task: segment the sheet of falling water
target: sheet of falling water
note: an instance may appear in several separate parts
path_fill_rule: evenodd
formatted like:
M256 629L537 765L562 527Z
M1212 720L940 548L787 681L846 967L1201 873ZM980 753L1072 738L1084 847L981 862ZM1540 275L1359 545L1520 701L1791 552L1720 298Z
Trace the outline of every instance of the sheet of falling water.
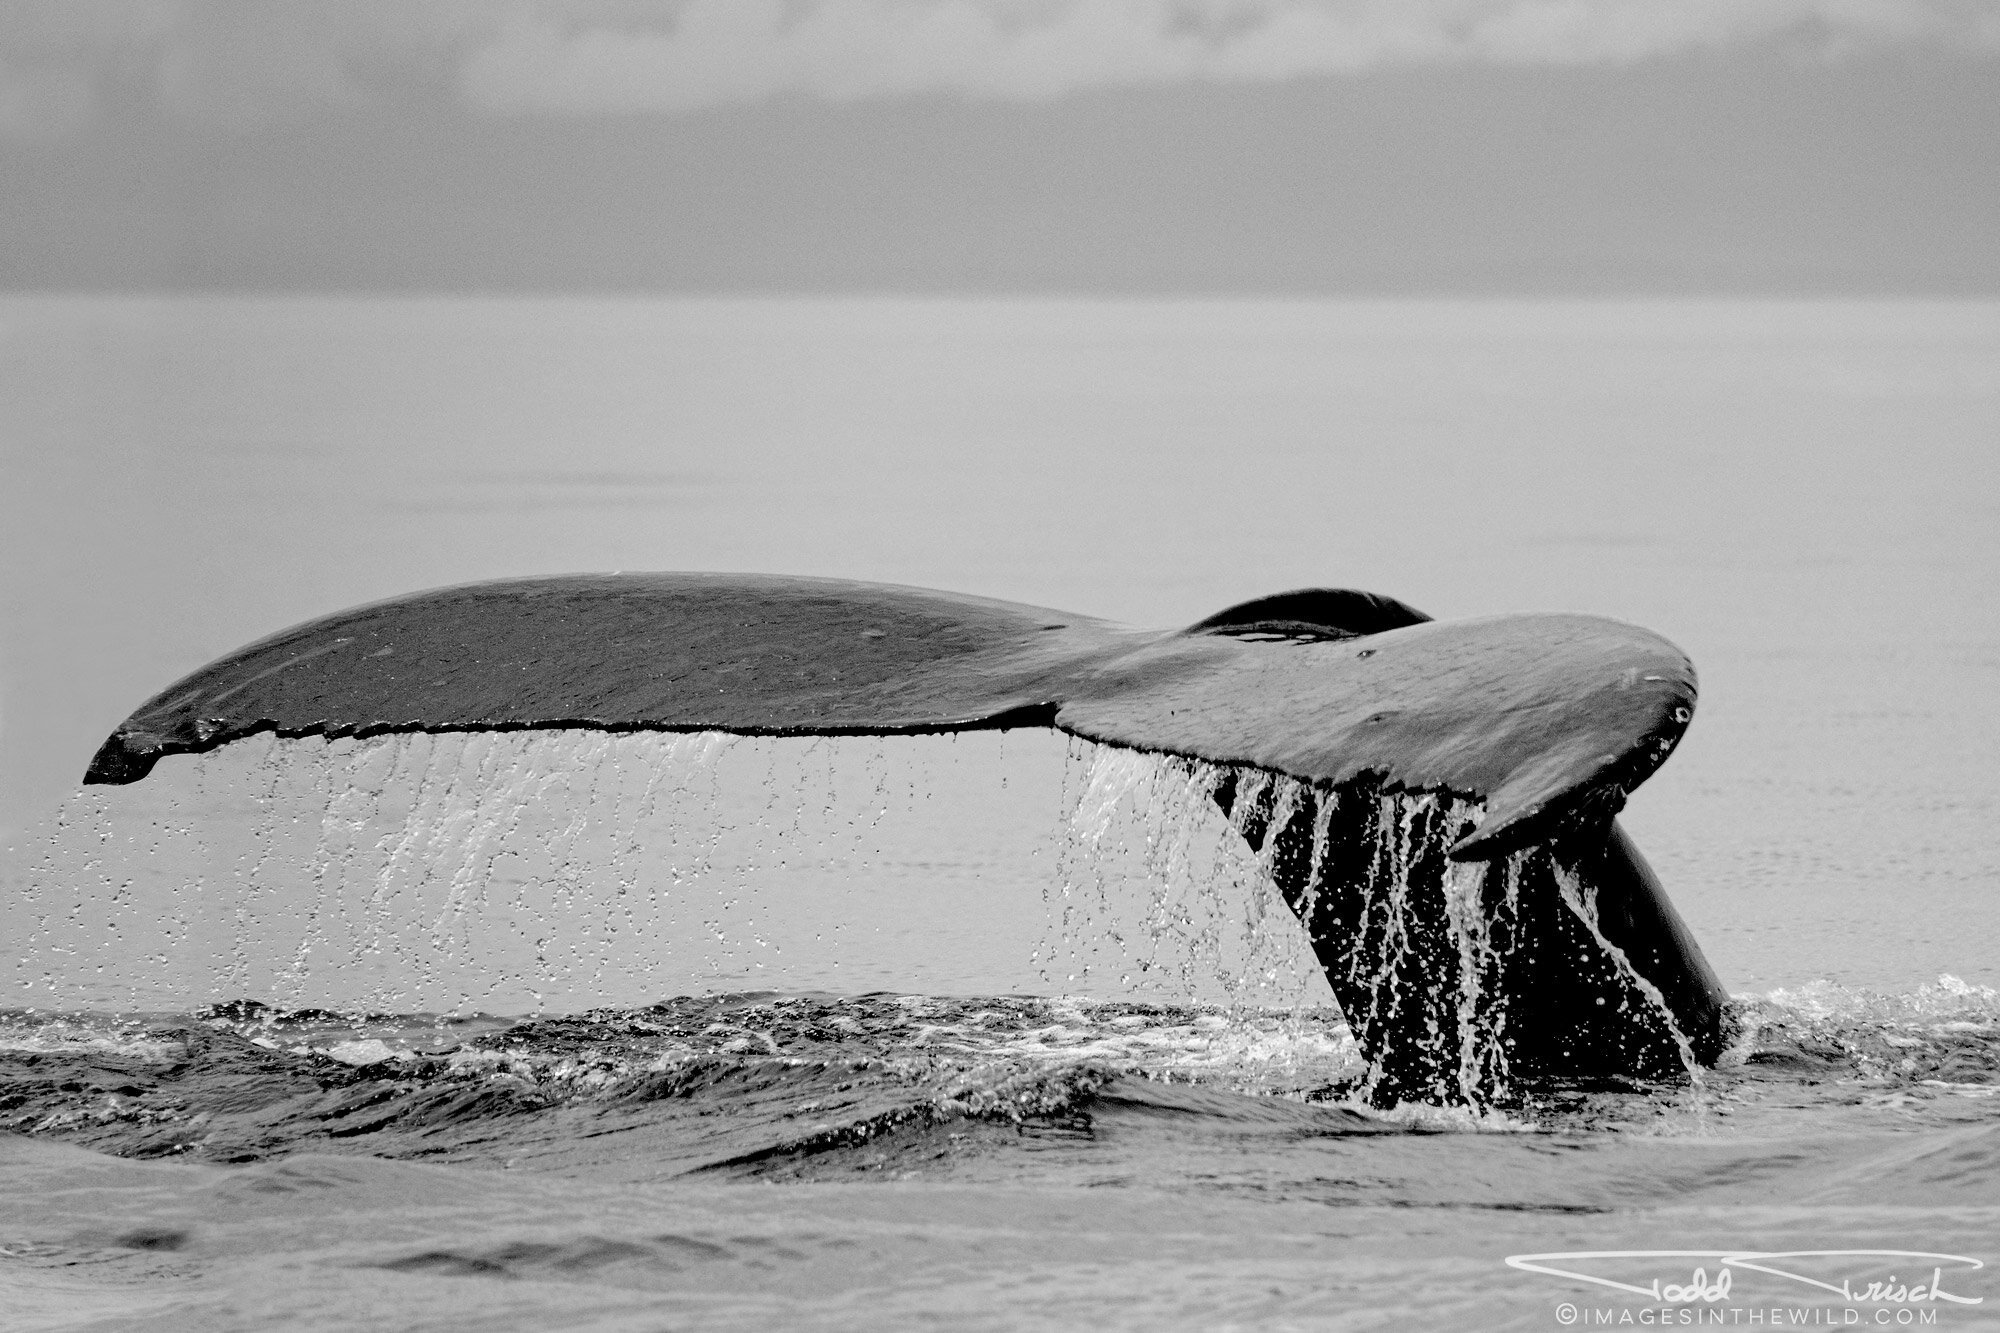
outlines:
M1211 798L1215 770L1034 731L925 737L791 739L553 731L341 739L255 737L207 755L169 757L145 784L87 790L68 804L22 895L5 905L7 934L26 943L15 963L16 996L45 1008L177 1009L230 999L389 1012L559 1012L725 990L1000 994L1026 992L1262 1004L1324 1004L1329 997L1297 926Z

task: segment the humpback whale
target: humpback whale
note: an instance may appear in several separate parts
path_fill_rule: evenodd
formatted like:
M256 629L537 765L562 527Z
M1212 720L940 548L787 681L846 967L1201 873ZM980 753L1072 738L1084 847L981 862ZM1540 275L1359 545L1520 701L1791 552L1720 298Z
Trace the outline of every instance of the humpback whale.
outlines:
M1628 793L1664 762L1693 716L1696 674L1680 649L1645 629L1586 614L1517 614L1439 622L1386 595L1310 588L1244 602L1177 631L1142 630L1072 613L933 590L832 579L716 573L625 573L518 578L429 590L347 610L276 633L201 668L144 703L102 743L85 783L137 782L165 755L204 752L257 733L335 738L389 733L568 728L780 735L913 734L1034 726L1214 767L1213 798L1255 852L1303 928L1371 1068L1366 1094L1377 1103L1474 1098L1517 1076L1667 1078L1723 1049L1727 996L1645 860L1615 821Z

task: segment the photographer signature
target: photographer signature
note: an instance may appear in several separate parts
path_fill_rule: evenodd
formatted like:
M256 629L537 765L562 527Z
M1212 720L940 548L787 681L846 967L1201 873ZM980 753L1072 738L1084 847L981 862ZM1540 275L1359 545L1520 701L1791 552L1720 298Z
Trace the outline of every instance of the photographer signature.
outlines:
M1907 1305L1942 1302L1964 1305L1981 1304L1984 1298L1958 1295L1943 1289L1943 1269L1947 1266L1968 1271L1984 1267L1981 1259L1933 1252L1847 1249L1770 1252L1751 1250L1639 1250L1559 1252L1507 1256L1505 1263L1516 1269L1585 1282L1641 1296L1666 1304L1718 1303L1729 1300L1737 1269L1763 1273L1830 1293L1849 1303ZM1716 1268L1712 1277L1706 1265L1695 1267L1686 1282L1670 1282L1654 1276L1647 1286L1598 1276L1558 1265L1590 1261L1652 1260L1660 1259L1713 1260ZM1902 1281L1893 1272L1887 1279L1863 1280L1849 1276L1828 1282L1777 1264L1820 1259L1914 1261L1904 1266L1917 1270L1920 1281Z

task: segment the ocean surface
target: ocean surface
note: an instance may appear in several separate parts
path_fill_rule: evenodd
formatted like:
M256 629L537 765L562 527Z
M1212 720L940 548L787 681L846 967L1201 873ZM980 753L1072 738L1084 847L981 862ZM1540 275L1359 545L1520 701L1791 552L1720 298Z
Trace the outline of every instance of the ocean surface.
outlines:
M0 1328L1547 1328L1653 1324L2000 1327L2000 305L1994 303L738 301L0 297L0 652ZM1692 731L1622 818L1734 996L1734 1040L1718 1065L1658 1084L1519 1080L1443 1106L1371 1106L1358 1050L1287 909L1187 767L1042 731L825 741L571 733L241 742L122 788L76 788L91 751L130 709L181 674L270 630L374 597L486 576L617 568L766 570L937 586L1165 627L1298 585L1360 586L1449 618L1521 609L1593 611L1650 626L1687 648L1703 678Z

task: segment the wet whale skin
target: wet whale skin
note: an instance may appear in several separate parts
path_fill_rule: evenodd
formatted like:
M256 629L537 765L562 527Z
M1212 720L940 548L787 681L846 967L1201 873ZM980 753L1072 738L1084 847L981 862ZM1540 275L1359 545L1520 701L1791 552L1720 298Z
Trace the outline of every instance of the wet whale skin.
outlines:
M1245 602L1179 631L1140 630L1073 613L920 588L793 576L624 572L502 580L415 593L312 620L232 652L163 690L117 728L90 763L86 783L136 782L165 754L203 752L251 734L363 736L395 732L575 728L785 735L900 734L1047 725L1093 740L1289 777L1347 814L1325 820L1318 855L1307 845L1317 810L1271 829L1268 810L1231 810L1253 847L1275 837L1270 863L1376 1070L1376 1100L1432 1099L1465 1080L1463 1026L1489 1022L1513 1073L1668 1075L1687 1054L1711 1063L1722 1047L1726 995L1644 860L1613 819L1628 793L1663 763L1692 718L1697 679L1684 653L1652 632L1597 616L1535 613L1439 622L1381 594L1311 588ZM1477 805L1479 815L1458 825L1430 813L1394 886L1383 883L1378 802L1399 793L1432 793ZM1450 862L1489 862L1479 907L1502 930L1504 965L1465 962L1442 900ZM1398 920L1385 926L1379 906L1393 887ZM1467 1014L1466 995L1485 996L1490 1014Z

